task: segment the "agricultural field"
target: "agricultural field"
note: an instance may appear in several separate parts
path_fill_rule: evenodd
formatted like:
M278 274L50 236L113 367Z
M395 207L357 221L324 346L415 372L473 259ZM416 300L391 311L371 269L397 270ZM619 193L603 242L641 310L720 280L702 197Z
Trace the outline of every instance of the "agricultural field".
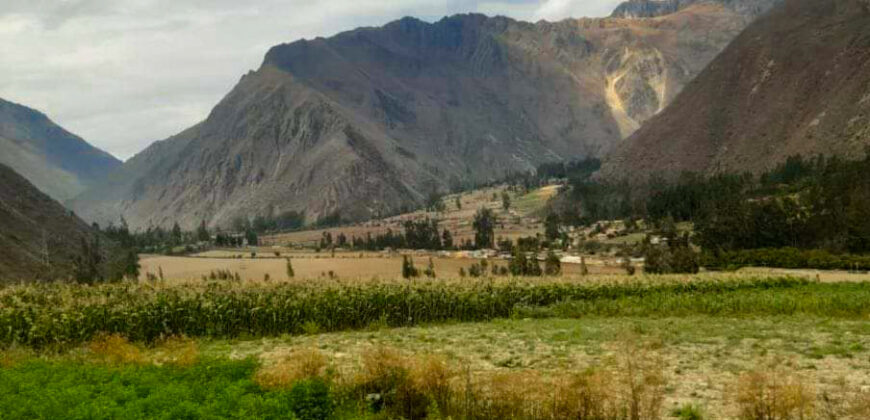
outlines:
M401 276L402 254L393 252L320 252L283 248L260 247L255 251L255 257L251 257L252 250L215 250L189 256L166 256L142 255L140 281L147 281L149 274L157 278L162 271L165 280L174 283L197 282L217 271L223 271L236 274L244 281L261 281L267 277L273 282L304 282L328 279L366 282L374 278L393 279ZM824 282L863 281L869 279L866 273L849 271L747 267L736 271L739 275L762 276L791 276ZM417 268L424 269L431 257L438 278L458 278L460 268L468 272L471 266L480 260L452 253L409 252ZM581 277L582 265L572 262L562 262L562 277L588 281L592 277L606 276L612 278L619 278L625 275L620 259L614 257L589 255L584 257L590 277ZM488 265L507 266L509 261L497 258L489 258ZM295 274L292 279L287 277L287 261L289 257ZM637 269L642 270L642 262L635 262Z
M574 418L585 410L599 411L604 419L620 419L636 408L639 418L769 418L749 415L757 405L784 414L775 418L864 418L870 408L870 283L732 274L703 274L694 276L589 276L585 278L513 278L351 282L276 283L220 281L195 283L151 282L80 286L66 284L10 286L0 291L0 409L17 417L148 418L159 411L165 418L240 417L280 418L290 412L299 418L549 418Z
M329 252L318 253L308 252L283 252L277 257L270 248L268 253L263 253L262 247L254 259L249 252L233 251L213 251L190 257L144 256L140 263L142 267L140 279L146 281L149 275L158 276L161 271L165 279L176 282L198 281L216 271L226 271L239 274L241 280L262 280L268 275L270 280L279 281L288 280L286 259L290 258L294 273L293 281L316 280L326 278L367 281L373 278L400 278L403 256L397 253L355 252L336 252L333 257ZM460 269L467 271L481 260L464 257L447 257L421 252L412 256L417 268L425 269L431 257L436 273L440 277L458 277ZM615 275L624 273L617 259L588 257L586 262L589 273L593 275ZM580 264L562 263L562 271L565 276L581 275L582 270ZM487 263L507 267L508 261L500 259L489 259Z
M389 228L394 232L401 232L406 221L411 220L434 219L439 221L440 228L450 230L456 242L473 239L473 230L471 224L474 214L481 208L489 208L495 212L499 220L495 230L496 236L514 239L521 237L533 236L544 231L540 214L550 198L558 193L560 185L551 185L523 194L512 193L506 186L487 188L446 196L442 200L445 205L445 210L441 212L416 211L389 218L343 227L311 230L266 236L260 238L262 244L269 246L275 245L314 246L319 242L325 231L335 236L343 232L349 239L353 236L362 238L369 234L375 235L385 233ZM511 198L511 206L506 212L503 208L502 192L508 192ZM461 208L456 205L457 198L460 202Z

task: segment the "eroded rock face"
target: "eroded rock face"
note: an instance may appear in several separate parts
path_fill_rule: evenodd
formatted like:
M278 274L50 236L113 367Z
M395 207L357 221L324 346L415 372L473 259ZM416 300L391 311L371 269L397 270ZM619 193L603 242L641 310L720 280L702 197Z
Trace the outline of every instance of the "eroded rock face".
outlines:
M531 170L542 162L602 155L663 108L746 25L746 17L721 5L705 3L686 7L673 14L647 19L582 19L534 24L478 15L457 15L431 24L407 17L380 28L357 29L331 38L300 41L271 48L260 69L245 76L202 124L152 147L127 162L112 181L81 196L74 208L87 219L105 222L123 215L134 228L179 223L190 229L205 220L214 226L227 224L234 218L302 210L310 222L339 210L344 218L361 219L393 212L421 202L431 191L497 179L510 172Z
M870 28L870 8L865 0L787 0L748 28L663 112L655 117L616 149L606 161L601 174L607 178L641 182L653 176L675 177L683 171L706 173L723 172L759 172L770 169L790 156L798 154L808 157L820 154L854 158L862 157L870 141Z

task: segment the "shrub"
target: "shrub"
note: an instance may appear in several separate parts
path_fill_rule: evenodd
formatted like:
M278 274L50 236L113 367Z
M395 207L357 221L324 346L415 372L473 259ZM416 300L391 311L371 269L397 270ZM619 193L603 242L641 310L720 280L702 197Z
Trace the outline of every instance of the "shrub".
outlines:
M622 263L622 268L626 271L627 275L632 276L636 273L636 269L635 267L632 263L630 257L627 256L623 258Z
M645 262L644 267L644 272L652 274L695 274L699 272L700 268L700 256L687 244L670 245L666 247L647 244L644 247Z
M808 419L813 418L815 411L815 393L800 376L787 375L775 369L761 369L756 371L744 373L738 380L734 396L738 409L738 418L742 420L775 420Z
M424 272L427 278L435 278L436 274L433 260L430 256L429 261L426 269Z
M693 404L685 404L680 407L676 408L671 412L671 416L678 419L683 420L703 420L707 417L704 411L700 406Z
M453 393L451 386L451 381L456 375L455 370L451 368L443 357L433 356L430 355L419 358L413 363L411 371L411 376L414 386L423 393L428 396L431 401L430 406L434 404L440 410L444 412L449 412L451 408L451 400Z
M429 404L429 399L415 385L411 379L410 370L410 361L395 350L381 347L363 354L363 369L356 381L358 390L365 398L373 412L383 412L408 419L420 419L425 418Z
M291 410L299 420L324 420L332 418L332 415L335 408L335 404L331 396L328 384L323 380L319 378L314 378L297 382L291 389L289 396Z
M561 274L561 262L557 255L553 251L549 251L546 258L545 263L545 274L549 276L557 276Z
M408 279L412 278L419 277L419 270L414 267L413 259L406 255L407 256L403 256L402 273L403 278Z

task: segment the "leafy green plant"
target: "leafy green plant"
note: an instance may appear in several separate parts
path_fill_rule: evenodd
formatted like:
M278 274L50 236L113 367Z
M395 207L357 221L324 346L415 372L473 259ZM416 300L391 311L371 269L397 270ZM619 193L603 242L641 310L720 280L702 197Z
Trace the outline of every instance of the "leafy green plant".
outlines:
M325 420L331 418L333 412L335 408L335 403L331 396L329 386L325 381L319 378L314 378L297 382L291 389L289 395L290 405L294 414L301 420Z

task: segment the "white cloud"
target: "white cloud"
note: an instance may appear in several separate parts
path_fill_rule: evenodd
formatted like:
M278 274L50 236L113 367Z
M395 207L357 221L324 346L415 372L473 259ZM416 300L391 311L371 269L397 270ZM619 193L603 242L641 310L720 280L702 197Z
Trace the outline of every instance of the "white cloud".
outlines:
M601 0L597 1L581 0L547 0L535 11L534 18L555 21L572 17L591 16L604 16L609 15L622 0Z
M128 158L152 142L175 134L202 120L247 70L258 68L268 47L302 38L326 36L361 26L380 25L408 14L430 20L461 12L500 14L527 20L557 20L570 17L608 15L618 1L614 0L344 0L266 0L248 1L226 0L4 0L0 6L0 97L39 109L72 132L122 158Z

